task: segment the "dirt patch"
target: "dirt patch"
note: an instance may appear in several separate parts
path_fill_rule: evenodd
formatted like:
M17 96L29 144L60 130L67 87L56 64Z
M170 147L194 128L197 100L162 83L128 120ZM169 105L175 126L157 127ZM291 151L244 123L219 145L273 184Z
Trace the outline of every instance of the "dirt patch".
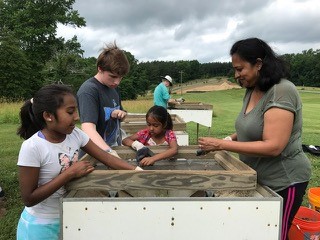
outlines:
M215 91L231 89L238 88L242 88L239 85L231 83L225 82L221 83L223 84L217 85L207 85L195 87L192 91Z
M182 93L193 92L206 92L215 91L232 89L237 88L242 88L237 84L233 83L227 80L224 80L220 83L209 83L211 82L206 83L206 82L195 84L196 85L183 86L182 91ZM177 93L181 93L181 89L176 89L172 92Z

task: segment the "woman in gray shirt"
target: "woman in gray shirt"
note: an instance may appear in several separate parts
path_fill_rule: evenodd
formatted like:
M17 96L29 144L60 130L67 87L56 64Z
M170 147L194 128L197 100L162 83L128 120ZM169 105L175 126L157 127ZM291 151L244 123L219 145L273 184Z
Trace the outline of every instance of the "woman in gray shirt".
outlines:
M301 100L294 84L286 80L287 72L284 63L274 52L267 43L257 38L250 38L238 41L233 45L230 51L236 81L243 87L247 88L243 101L243 105L235 124L236 133L222 139L207 137L201 137L198 142L202 150L206 151L225 150L239 153L240 159L256 171L259 184L268 186L283 197L283 212L281 240L286 240L292 221L302 202L311 174L311 165L309 160L303 152L301 139L302 129L302 105Z

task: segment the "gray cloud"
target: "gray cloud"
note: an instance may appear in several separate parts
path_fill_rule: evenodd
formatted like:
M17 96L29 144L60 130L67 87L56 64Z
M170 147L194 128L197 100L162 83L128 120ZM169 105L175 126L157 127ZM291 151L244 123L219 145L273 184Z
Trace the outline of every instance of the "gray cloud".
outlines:
M226 61L230 60L228 53L232 43L242 38L253 37L259 37L270 43L280 54L300 52L311 48L320 49L320 15L318 11L320 4L319 0L271 0L267 1L251 0L184 0L164 0L160 1L152 0L121 0L115 1L93 0L89 1L83 0L77 0L74 7L87 22L87 27L80 29L67 28L60 26L57 34L68 39L76 34L85 52L85 56L97 56L103 44L116 40L119 46L133 54L139 61L166 60L197 60L201 62Z

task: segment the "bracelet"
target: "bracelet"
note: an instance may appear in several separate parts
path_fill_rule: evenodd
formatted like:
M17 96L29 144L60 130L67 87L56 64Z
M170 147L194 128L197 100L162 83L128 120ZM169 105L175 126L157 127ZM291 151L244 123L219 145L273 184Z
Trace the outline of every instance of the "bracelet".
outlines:
M112 149L110 148L106 150L105 151L105 152L110 153L112 152Z

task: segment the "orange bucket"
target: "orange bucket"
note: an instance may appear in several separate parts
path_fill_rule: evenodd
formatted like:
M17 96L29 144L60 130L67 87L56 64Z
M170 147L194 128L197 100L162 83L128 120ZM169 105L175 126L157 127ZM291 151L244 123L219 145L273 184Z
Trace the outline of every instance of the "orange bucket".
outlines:
M319 212L320 212L320 187L315 187L317 188L310 188L308 191L308 196L309 206L310 208Z
M306 207L301 206L298 211L292 223L292 225L289 231L288 235L290 240L297 240L316 239L320 239L320 213L316 211Z

